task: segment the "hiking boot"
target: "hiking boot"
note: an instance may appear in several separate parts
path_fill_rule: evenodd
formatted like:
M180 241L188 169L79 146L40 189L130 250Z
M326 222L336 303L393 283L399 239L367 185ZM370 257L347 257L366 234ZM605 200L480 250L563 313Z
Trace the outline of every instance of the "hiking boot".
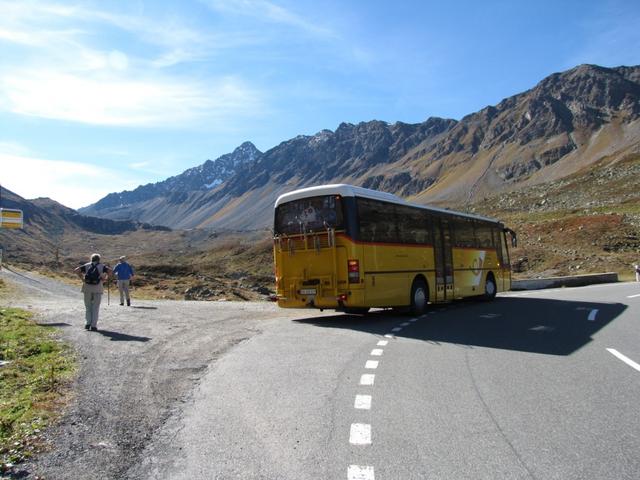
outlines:
M131 306L131 304L130 300L127 300L127 306Z
M98 331L97 327L90 327L90 330L93 331Z
M120 305L121 306L123 306L125 304L121 302Z
M90 325L86 325L83 327L87 330L89 330L90 329Z

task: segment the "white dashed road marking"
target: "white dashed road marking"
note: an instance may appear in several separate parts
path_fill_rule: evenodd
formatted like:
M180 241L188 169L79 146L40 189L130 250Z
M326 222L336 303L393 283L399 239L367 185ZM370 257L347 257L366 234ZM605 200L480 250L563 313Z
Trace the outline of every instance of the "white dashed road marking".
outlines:
M367 410L371 409L372 396L370 395L363 395L359 394L355 396L354 408L359 409L363 409Z
M555 330L555 327L552 327L543 325L539 325L528 329L531 331L545 332L546 331L550 332Z
M348 468L348 480L374 480L374 468L371 466L366 466L350 465Z
M622 361L636 370L640 372L640 364L637 363L627 357L616 350L611 348L607 348L607 352L608 351Z
M370 424L356 423L352 423L350 429L349 443L353 445L368 445L372 443L371 434L372 429ZM374 480L374 466L348 465L348 480ZM364 394L357 394L354 403L354 408L360 410L370 410L372 403L372 395ZM361 374L359 385L364 386L374 386L375 374ZM393 328L390 332L399 332L405 327L418 321L417 317L405 322L401 323L400 326ZM365 369L377 369L380 361L374 360L367 360L365 364ZM382 356L384 351L382 348L371 349L370 356ZM380 347L384 347L388 345L388 340L379 340L376 346ZM383 335L387 339L396 339L395 335L390 333Z
M636 294L636 295L627 296L627 298L633 298L640 297L640 294Z
M375 378L375 374L363 374L360 379L360 385L374 385Z
M349 442L354 445L366 445L371 444L371 425L367 424L357 423L351 424L351 425Z
M591 321L595 321L598 311L598 309L594 309L589 313L588 320Z

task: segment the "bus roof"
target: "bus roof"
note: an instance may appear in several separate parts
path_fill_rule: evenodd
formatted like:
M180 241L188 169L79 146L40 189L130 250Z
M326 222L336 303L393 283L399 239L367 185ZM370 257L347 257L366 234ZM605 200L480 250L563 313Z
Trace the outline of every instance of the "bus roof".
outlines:
M330 195L339 195L345 197L362 197L401 205L410 206L427 210L451 215L455 215L494 223L503 224L499 220L481 216L469 214L457 211L444 209L416 204L408 202L397 196L392 194L346 184L332 184L330 185L322 185L300 189L280 195L275 202L275 207L292 201L310 197Z

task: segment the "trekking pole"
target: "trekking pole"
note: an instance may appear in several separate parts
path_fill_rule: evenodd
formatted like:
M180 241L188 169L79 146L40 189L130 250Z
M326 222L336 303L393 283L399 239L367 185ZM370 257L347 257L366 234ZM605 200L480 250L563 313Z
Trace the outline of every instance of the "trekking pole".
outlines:
M107 282L108 298L108 305L110 305L110 277L108 274L107 278Z

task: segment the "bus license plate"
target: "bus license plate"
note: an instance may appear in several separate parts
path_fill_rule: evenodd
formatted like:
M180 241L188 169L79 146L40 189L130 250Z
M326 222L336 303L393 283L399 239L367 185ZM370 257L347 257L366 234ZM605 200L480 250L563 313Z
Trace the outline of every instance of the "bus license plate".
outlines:
M316 295L316 289L301 289L300 292L301 295Z

